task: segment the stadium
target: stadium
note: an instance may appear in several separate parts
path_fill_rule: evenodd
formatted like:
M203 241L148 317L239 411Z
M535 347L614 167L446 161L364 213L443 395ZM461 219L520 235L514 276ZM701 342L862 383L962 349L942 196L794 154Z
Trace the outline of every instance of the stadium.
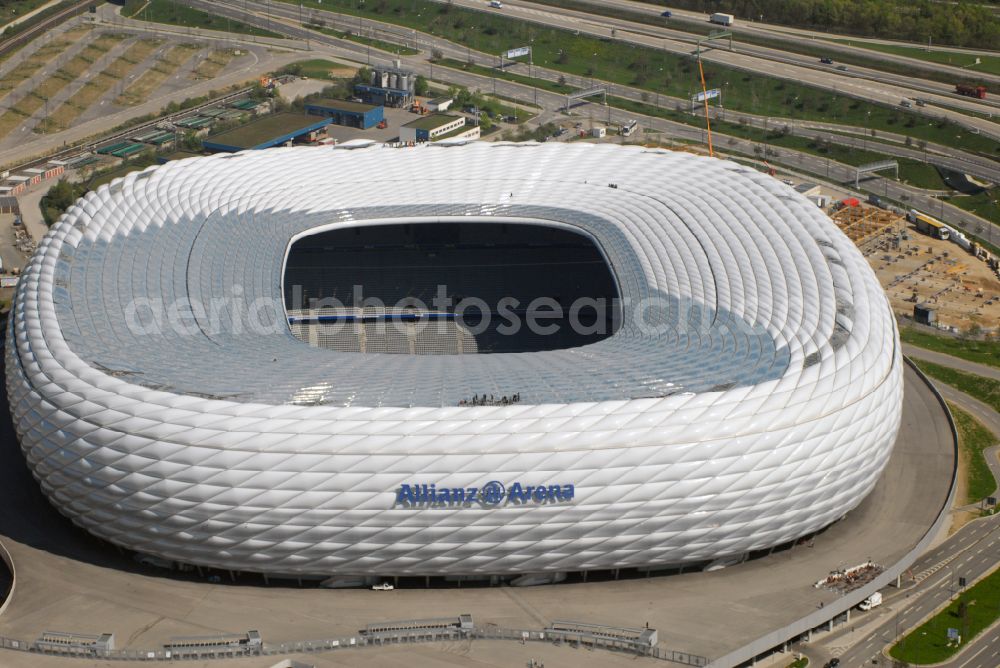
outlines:
M14 423L26 461L51 503L78 525L116 545L171 561L239 571L306 576L499 576L726 564L820 530L855 508L874 486L891 452L901 419L902 367L896 327L884 294L860 252L813 204L773 178L737 163L639 147L581 144L448 143L413 147L282 148L184 160L129 175L86 195L51 229L20 280L6 348L7 383Z

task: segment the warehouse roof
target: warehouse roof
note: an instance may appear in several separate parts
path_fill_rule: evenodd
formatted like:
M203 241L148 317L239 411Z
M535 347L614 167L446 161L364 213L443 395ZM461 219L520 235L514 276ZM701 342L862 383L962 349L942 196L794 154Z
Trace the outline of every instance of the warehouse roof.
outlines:
M235 149L246 149L263 148L274 145L329 124L329 119L312 115L287 112L281 112L265 116L236 128L206 137L203 143L210 148L229 147Z
M425 130L433 130L452 122L461 117L447 114L432 114L417 119L403 125L403 127Z
M304 104L308 107L317 107L356 112L366 112L377 108L378 105L359 103L347 100L341 100L325 98L321 99L309 100Z

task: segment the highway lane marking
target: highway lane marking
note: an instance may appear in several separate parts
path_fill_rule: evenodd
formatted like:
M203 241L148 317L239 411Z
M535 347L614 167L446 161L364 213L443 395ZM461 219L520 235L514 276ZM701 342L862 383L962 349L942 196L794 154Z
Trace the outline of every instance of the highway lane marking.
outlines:
M959 668L963 668L967 665L974 659L981 654L988 648L984 647L979 651L959 666Z

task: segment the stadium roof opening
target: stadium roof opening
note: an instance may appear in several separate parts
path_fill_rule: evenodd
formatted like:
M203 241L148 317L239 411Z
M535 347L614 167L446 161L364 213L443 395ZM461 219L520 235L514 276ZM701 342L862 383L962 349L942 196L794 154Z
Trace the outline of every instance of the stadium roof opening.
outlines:
M562 225L496 221L495 217L457 222L389 222L378 225L342 225L297 239L289 250L284 277L284 297L292 333L302 341L337 351L425 354L455 354L544 351L578 347L609 338L620 324L618 289L609 264L591 236Z

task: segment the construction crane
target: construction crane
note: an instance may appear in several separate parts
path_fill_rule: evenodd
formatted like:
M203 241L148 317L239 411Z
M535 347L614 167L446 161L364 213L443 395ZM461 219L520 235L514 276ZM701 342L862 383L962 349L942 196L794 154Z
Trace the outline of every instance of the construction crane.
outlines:
M698 40L696 54L698 65L701 85L706 126L706 132L708 148L710 157L714 157L714 152L711 131L707 90L701 56L702 42L708 42L718 39L729 38L729 50L732 51L732 33L729 31L713 31L705 38Z
M714 153L712 139L711 130L708 107L708 99L706 85L700 52L699 48L698 57L698 64L703 96L703 101L705 117L708 149L710 157L714 157Z

